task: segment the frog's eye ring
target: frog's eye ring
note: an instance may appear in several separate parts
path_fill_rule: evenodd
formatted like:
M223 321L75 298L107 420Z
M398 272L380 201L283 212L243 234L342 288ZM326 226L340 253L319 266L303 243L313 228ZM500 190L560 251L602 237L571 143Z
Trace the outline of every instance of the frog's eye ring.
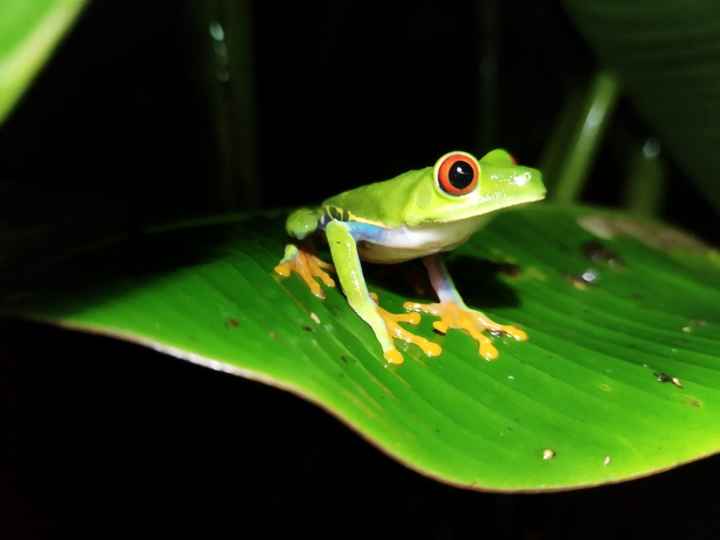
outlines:
M439 159L435 166L435 177L438 185L445 193L455 196L460 196L465 195L471 192L476 188L480 174L480 168L476 159L468 153L456 151L446 154Z

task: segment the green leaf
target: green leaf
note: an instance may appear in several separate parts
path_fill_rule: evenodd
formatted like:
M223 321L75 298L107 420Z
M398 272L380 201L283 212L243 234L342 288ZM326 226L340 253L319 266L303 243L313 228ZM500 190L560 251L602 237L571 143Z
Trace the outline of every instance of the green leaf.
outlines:
M85 0L3 0L0 4L0 122L5 118L50 55L54 47L71 24L85 3Z
M679 2L671 0L635 0L631 2L619 2L615 0L565 0L565 6L581 32L599 56L604 68L611 69L620 77L623 92L630 97L639 111L661 137L669 152L693 179L716 207L720 206L720 184L717 180L717 172L720 168L720 155L716 150L720 141L720 78L716 75L720 70L720 3L714 0L698 0L691 2Z
M22 299L23 316L140 343L186 360L289 390L325 408L393 457L424 474L457 485L486 490L555 490L613 482L658 472L718 451L720 440L720 256L693 239L665 227L598 210L537 205L502 214L450 257L449 267L468 303L501 321L520 324L530 334L527 342L493 338L501 354L496 362L483 361L470 337L456 330L443 337L433 333L427 316L417 332L442 344L445 352L438 358L427 358L414 346L404 347L405 364L388 367L369 328L351 311L340 291L330 289L325 302L313 297L297 276L283 279L272 273L285 244L282 216L237 216L157 230L138 241L85 255L53 287L49 284ZM379 293L382 306L398 312L406 295L402 266L368 266L370 288Z

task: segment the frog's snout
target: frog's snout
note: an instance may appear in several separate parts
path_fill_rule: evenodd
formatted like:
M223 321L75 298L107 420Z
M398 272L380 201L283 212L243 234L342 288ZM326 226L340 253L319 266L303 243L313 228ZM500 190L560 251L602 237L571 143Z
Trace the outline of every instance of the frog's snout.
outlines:
M543 182L541 170L528 167L521 167L513 173L510 179L510 184L516 189L518 193L522 193L536 197L539 199L544 198L546 193L546 188Z

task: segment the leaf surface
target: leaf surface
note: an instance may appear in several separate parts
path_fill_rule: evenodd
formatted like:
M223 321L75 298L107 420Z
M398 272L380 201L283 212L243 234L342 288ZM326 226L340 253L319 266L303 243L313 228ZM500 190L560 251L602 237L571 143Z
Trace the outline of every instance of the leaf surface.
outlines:
M527 343L493 337L501 355L495 363L482 360L470 336L455 330L443 336L432 333L432 317L425 316L417 331L445 348L440 358L427 358L414 346L402 347L406 361L400 366L387 366L369 327L353 313L339 290L330 288L325 302L315 298L297 276L282 279L272 273L286 243L282 216L236 216L156 230L138 240L77 257L66 274L56 273L57 281L15 302L14 313L51 323L131 340L205 366L264 382L293 392L323 407L396 459L427 475L469 488L502 491L556 490L614 482L660 471L719 451L720 441L720 270L717 253L673 230L599 210L541 205L503 213L449 257L449 268L468 303L502 322L518 324L530 334ZM404 279L406 271L417 277L421 264L397 266L366 266L368 281L385 308L398 312L407 297L423 299Z

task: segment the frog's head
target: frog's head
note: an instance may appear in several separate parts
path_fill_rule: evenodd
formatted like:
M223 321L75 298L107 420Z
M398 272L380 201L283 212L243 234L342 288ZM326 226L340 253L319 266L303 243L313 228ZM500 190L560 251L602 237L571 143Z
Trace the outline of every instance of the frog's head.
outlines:
M495 149L478 160L471 154L460 151L453 151L442 156L432 168L428 168L421 170L408 201L409 206L405 221L408 225L420 225L424 223L451 222L480 216L502 208L543 199L546 192L540 171L532 168L517 165L512 156L503 149Z

